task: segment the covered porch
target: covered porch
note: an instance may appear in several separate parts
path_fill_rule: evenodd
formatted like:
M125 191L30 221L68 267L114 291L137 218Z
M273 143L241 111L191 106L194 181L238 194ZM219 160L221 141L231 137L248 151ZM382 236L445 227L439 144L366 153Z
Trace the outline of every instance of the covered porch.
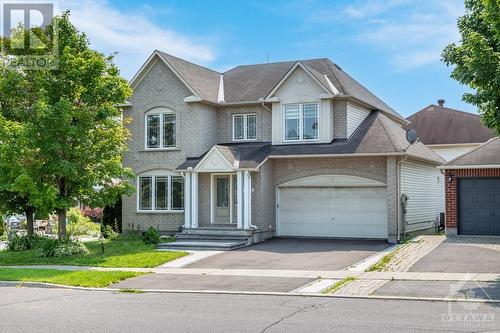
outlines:
M183 172L185 181L184 198L184 222L183 229L186 231L198 229L237 230L252 230L256 228L252 223L252 170L239 168L237 161L228 147L215 146L194 166L190 166Z

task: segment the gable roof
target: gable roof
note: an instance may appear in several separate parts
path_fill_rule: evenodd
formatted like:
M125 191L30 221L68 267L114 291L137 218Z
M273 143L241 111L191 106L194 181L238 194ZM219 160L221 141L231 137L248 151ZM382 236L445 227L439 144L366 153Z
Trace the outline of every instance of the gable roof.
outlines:
M500 137L495 137L480 146L465 154L460 156L446 164L442 169L466 168L475 166L478 167L493 167L500 168Z
M335 96L352 98L366 104L374 110L379 110L400 121L405 122L407 121L394 110L327 58L278 62L273 63L238 66L222 73L210 69L184 60L160 51L155 51L148 61L152 61L155 55L161 58L193 93L198 98L213 103L235 103L250 102L257 103L263 100L278 84L298 61L328 90ZM222 76L224 92L224 102L219 101L219 90ZM136 81L142 71L147 67L147 62L135 76L131 83ZM334 87L336 91L332 90L330 83Z
M432 104L418 112L407 118L411 123L405 127L414 129L417 133L420 140L425 144L453 144L482 143L495 136L494 131L485 127L482 123L479 115L453 109Z

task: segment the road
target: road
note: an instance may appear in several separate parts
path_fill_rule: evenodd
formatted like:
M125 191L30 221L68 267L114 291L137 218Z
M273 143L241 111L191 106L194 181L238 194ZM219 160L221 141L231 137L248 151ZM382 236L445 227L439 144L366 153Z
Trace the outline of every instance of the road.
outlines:
M342 299L311 297L187 294L137 294L94 291L1 287L0 292L0 332L204 332L399 332L498 331L500 327L500 306L492 304L425 302L419 301Z

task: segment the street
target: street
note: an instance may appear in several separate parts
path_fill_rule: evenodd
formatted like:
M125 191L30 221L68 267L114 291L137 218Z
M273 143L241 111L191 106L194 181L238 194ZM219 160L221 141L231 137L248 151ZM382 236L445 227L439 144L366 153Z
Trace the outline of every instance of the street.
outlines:
M194 294L176 294L150 293L138 294L103 291L80 291L76 290L2 287L0 291L0 332L213 332L373 332L498 331L500 327L500 307L496 304L462 303L364 299L350 299L315 297Z

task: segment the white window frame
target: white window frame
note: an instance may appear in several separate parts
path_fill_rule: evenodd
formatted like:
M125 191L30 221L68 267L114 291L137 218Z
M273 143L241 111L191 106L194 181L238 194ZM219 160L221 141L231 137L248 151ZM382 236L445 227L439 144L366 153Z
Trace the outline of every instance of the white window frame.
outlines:
M257 120L258 118L256 113L241 113L237 114L233 114L232 117L232 140L235 141L256 141L257 139ZM243 139L237 139L235 136L236 131L235 122L235 118L237 117L243 117ZM248 129L247 124L248 124L247 120L249 116L254 116L255 118L255 138L248 138Z
M320 103L316 102L311 102L309 103L296 103L284 104L282 110L282 122L283 142L312 142L319 141L320 133ZM304 105L316 105L317 119L318 123L317 138L311 139L304 139L304 121L303 114L304 116L303 109ZM286 130L286 106L299 106L299 139L295 140L296 139L287 139L286 136L287 135Z
M146 150L158 151L159 150L176 150L178 142L177 116L176 112L170 109L166 108L155 108L145 113L144 120L144 139L145 137L144 145ZM155 148L156 147L148 147L148 116L152 115L159 115L159 125L160 129L159 138L159 147ZM169 114L174 115L175 118L174 122L175 140L175 146L163 147L164 141L164 114Z
M185 179L180 174L166 173L155 173L153 174L147 173L138 175L136 181L136 189L137 194L136 198L137 202L137 213L184 213L184 209L172 209L172 197L173 193L172 178L175 177L179 177L183 178L184 182L184 188L183 197L186 190L185 185ZM156 179L161 177L167 178L167 210L160 210L156 209ZM151 192L151 209L141 209L140 204L140 199L141 193L140 182L141 178L145 178L150 176L152 185Z

